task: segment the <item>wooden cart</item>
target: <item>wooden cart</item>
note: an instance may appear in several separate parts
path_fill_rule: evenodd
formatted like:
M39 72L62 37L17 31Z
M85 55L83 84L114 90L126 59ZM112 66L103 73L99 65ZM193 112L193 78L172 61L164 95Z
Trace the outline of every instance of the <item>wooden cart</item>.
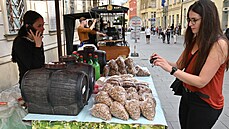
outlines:
M91 12L93 12L100 15L100 19L105 18L110 24L107 26L112 29L112 33L109 33L109 29L107 29L107 35L109 38L105 40L99 40L98 43L98 49L106 52L106 59L108 60L115 59L119 56L128 57L130 52L130 49L126 40L125 39L125 13L127 13L128 9L129 8L125 7L117 5L102 5L104 6L99 6L91 9ZM113 27L117 25L121 26L121 35L119 35L119 30L120 29ZM103 23L100 23L100 28L102 28ZM112 22L112 19L116 19L115 18L119 20L113 20ZM111 37L113 39L108 39ZM115 32L113 31L117 31L117 33Z

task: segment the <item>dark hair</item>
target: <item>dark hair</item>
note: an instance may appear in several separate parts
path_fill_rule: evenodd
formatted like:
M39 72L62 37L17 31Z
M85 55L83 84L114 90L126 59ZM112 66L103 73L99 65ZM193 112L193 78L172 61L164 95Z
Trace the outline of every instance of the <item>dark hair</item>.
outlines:
M19 30L17 37L14 39L14 43L13 44L14 44L19 37L27 36L27 33L26 24L33 25L36 21L38 18L43 18L40 14L34 11L31 10L27 11L24 15L23 20L23 24ZM14 62L16 62L15 52L14 49L14 45L13 45L12 50L12 55L11 53L12 59L10 59Z
M88 20L88 25L92 25L93 21L92 20Z
M31 25L33 25L36 21L38 18L43 18L40 14L34 11L31 10L27 11L24 15L23 20L23 24L18 33L18 36L22 37L20 36L26 36L27 35L26 24Z
M88 20L88 23L93 23L93 21L92 20Z
M80 23L85 20L87 19L84 17L80 17L79 21Z
M225 39L226 43L227 42L226 38L223 33L220 26L220 22L217 9L214 3L210 0L201 0L197 1L189 7L187 14L187 16L189 16L189 12L192 11L200 15L201 17L201 21L199 31L197 35L195 36L191 29L190 25L186 25L188 26L186 30L184 44L185 48L183 57L188 57L188 55L191 51L195 43L197 43L198 47L198 54L197 59L194 64L193 70L194 74L198 75L200 72L208 56L211 49L215 42L218 42L219 38ZM183 58L180 65L182 69L183 68L187 65L188 60L187 58ZM226 68L228 69L228 61L227 64Z

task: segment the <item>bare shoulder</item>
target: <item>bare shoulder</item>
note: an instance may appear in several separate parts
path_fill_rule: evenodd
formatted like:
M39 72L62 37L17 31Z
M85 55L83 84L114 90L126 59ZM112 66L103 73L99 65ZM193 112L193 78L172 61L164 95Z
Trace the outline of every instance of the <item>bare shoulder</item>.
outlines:
M222 39L222 38L218 40L219 45L224 48L224 47L228 48L228 40L224 39Z
M228 40L224 39L220 38L222 39L220 39L216 42L214 44L212 50L212 54L213 54L219 58L221 63L222 63L227 59L228 55L228 49L229 45Z
M217 49L220 50L218 49L222 50L225 55L229 54L228 53L227 54L229 45L228 40L224 39L223 39L222 38L218 40L216 44L215 42L215 45L212 47Z

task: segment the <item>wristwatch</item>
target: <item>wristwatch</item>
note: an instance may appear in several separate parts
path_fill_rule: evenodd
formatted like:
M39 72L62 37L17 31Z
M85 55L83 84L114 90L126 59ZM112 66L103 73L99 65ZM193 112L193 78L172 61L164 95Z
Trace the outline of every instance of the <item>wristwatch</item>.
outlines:
M172 67L172 71L170 73L172 76L178 69L176 67Z

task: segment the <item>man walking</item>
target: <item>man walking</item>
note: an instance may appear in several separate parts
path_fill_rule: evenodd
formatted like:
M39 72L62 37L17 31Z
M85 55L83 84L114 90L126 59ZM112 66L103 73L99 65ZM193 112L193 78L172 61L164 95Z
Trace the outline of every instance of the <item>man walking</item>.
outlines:
M147 28L145 29L146 39L146 43L149 44L150 43L150 39L151 31L147 25Z
M170 37L171 29L169 25L168 28L166 30L167 39L167 43L170 44Z

